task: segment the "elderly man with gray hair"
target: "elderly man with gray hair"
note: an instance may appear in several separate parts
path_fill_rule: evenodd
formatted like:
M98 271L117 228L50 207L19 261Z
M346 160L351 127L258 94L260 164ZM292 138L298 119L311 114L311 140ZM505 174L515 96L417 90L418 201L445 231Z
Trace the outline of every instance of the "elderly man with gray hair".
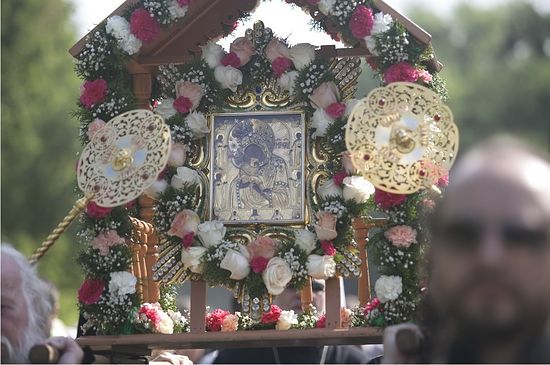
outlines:
M80 363L83 359L83 352L73 339L62 337L56 337L50 338L48 333L50 316L53 310L48 285L38 277L35 268L31 266L23 255L8 244L2 244L0 248L1 258L1 325L2 363L29 363L29 350L36 344L47 344L57 349L60 354L58 363Z

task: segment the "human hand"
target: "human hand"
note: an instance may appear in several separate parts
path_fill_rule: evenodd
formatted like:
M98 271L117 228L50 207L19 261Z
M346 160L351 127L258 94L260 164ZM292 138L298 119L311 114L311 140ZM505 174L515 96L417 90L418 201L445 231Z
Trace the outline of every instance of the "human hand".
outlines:
M384 349L383 363L418 363L420 360L419 355L420 345L424 337L418 326L411 323L406 323L387 327L384 331L383 339ZM403 341L403 337L413 337L411 338L406 338L407 342Z
M47 340L45 343L57 349L59 352L60 357L57 363L62 364L78 364L82 363L84 357L84 353L80 346L76 343L74 339L67 337L53 337Z
M163 351L150 361L149 364L154 364L158 365L162 364L183 365L193 365L193 363L187 356L181 355L171 351Z

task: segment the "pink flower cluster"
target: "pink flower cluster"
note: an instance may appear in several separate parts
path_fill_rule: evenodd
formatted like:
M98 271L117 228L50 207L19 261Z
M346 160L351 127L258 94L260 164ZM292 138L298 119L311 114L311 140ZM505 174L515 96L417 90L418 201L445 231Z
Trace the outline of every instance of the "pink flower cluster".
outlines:
M101 233L96 237L95 237L91 243L92 247L100 251L100 255L104 256L109 255L110 247L121 244L124 244L125 242L124 238L123 238L118 235L116 230L109 230Z
M416 238L417 234L417 231L411 227L406 225L399 225L391 228L385 231L384 235L393 245L397 247L408 248L412 244L417 242Z
M407 195L389 193L382 190L377 189L375 190L374 199L375 203L383 210L388 210L395 206L399 205L405 202L407 198Z
M130 30L133 35L140 40L144 42L148 42L152 40L157 37L160 32L160 25L158 21L147 10L143 8L139 8L134 11L131 15L130 20Z
M320 241L322 249L325 255L332 256L333 256L336 254L336 250L332 241Z
M96 219L102 219L106 217L111 213L112 209L112 208L101 207L94 202L89 202L86 207L86 212L89 217Z
M379 309L381 304L380 300L378 298L374 298L364 307L363 312L365 316L375 309Z
M213 332L217 331L221 331L224 319L231 314L229 312L218 308L212 312L207 314L206 317L206 330L209 331Z
M97 79L95 80L88 80L84 82L81 88L80 102L82 103L85 108L90 109L95 105L102 102L105 98L108 93L108 86L107 82L103 79Z
M417 70L411 63L404 61L388 67L384 73L384 79L387 84L395 82L409 82L413 83L419 81L428 84L432 81L432 75L428 71L424 70Z
M262 314L261 321L262 324L272 324L277 323L282 312L281 308L276 305L271 305L270 311L269 312L265 312Z
M374 18L373 13L371 9L363 5L358 5L353 13L349 23L349 26L353 36L358 39L361 39L365 37L370 35L374 22Z

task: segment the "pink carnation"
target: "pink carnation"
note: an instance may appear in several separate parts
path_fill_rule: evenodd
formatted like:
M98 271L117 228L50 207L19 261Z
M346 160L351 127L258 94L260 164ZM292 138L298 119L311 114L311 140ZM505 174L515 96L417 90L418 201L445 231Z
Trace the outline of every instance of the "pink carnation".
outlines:
M191 1L192 0L177 0L177 3L182 7L189 6L189 5Z
M97 249L100 251L100 255L104 256L108 255L109 251L110 251L110 247L120 244L124 244L125 240L117 234L116 230L109 230L99 234L98 236L93 239L91 243L92 247Z
M79 302L86 305L90 305L94 304L98 301L101 296L103 292L105 287L105 283L100 279L86 279L81 286L78 291L78 298Z
M235 52L230 52L221 59L221 64L224 66L231 66L235 68L239 68L241 66L241 62L238 56Z
M88 109L92 108L96 104L101 103L105 98L108 92L108 85L106 81L102 79L97 79L90 81L85 81L81 88L80 102Z
M278 321L282 311L281 308L276 305L271 305L270 311L269 312L265 312L262 314L261 321L262 324L270 324L275 323Z
M253 258L250 262L250 266L253 272L256 273L260 273L264 271L267 266L268 262L268 259L264 257L260 256Z
M399 225L391 228L384 232L384 236L396 247L408 248L412 244L417 242L416 239L417 234L416 230L409 226L405 225Z
M433 199L426 198L422 200L422 204L426 210L427 209L428 211L432 211L434 210L436 205Z
M332 241L321 241L321 246L325 255L332 256L333 256L336 254L336 250L334 246Z
M112 208L101 207L94 202L89 202L86 207L86 214L92 218L98 219L102 219L108 216L112 210Z
M174 100L173 105L174 109L183 114L185 114L189 113L193 105L191 101L188 97L182 96L181 96Z
M225 318L229 315L230 315L230 312L220 309L216 309L215 311L208 314L207 313L206 320L206 327L207 331L220 331L222 328L223 322Z
M419 77L419 73L417 69L411 64L405 61L398 63L391 66L384 72L384 79L387 84L395 82L416 82Z
M432 82L433 76L426 70L418 70L418 79L426 84L428 84Z
M399 205L405 202L407 198L407 195L395 194L386 192L382 190L376 189L374 196L374 200L377 205L384 210L388 210L395 206Z
M350 175L344 170L342 170L334 175L333 177L333 181L335 185L340 186L343 184L343 180Z
M182 245L184 248L188 248L192 246L193 241L194 237L194 232L187 232L182 239Z
M379 299L377 298L373 298L364 308L364 315L368 315L372 310L379 308L381 303Z
M157 37L160 31L160 25L156 19L144 8L139 8L132 13L130 20L130 28L131 32L135 37L144 42L150 41Z
M157 324L161 319L159 312L159 308L156 306L150 303L143 303L138 312L140 314L142 314L146 316L148 320L152 323L155 328Z
M322 314L317 321L315 327L318 328L325 328L326 326L326 318L325 314Z
M439 179L437 183L437 186L440 187L447 187L449 183L449 175L448 173L444 173Z
M331 118L336 119L342 117L346 109L346 104L344 103L340 103L336 102L331 104L327 107L326 106L325 111Z
M288 58L284 57L277 57L274 61L273 60L272 67L274 74L278 77L279 77L293 65L292 60Z
M373 10L363 5L356 6L356 8L350 20L349 25L352 34L355 38L360 39L370 35L374 23Z

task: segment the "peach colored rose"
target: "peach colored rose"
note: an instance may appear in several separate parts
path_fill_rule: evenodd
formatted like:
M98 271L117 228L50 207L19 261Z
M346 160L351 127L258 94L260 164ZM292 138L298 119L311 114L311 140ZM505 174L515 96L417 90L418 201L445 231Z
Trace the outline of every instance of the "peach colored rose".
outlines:
M182 96L188 98L192 105L189 111L196 109L198 106L204 93L204 92L201 86L197 84L185 81L177 81L176 84L176 99Z
M238 323L239 321L237 316L233 314L228 314L223 320L221 326L221 332L233 332L237 331L238 327Z
M387 230L384 235L394 246L399 247L408 248L412 244L417 242L416 238L417 234L416 230L409 226L405 225L398 225L400 226L395 226Z
M351 320L352 312L350 309L343 307L340 310L340 315L342 328L349 328L351 325Z
M289 49L286 45L274 37L268 44L265 48L265 56L269 59L271 63L277 58L282 57L286 58L290 58L290 54Z
M338 102L339 96L339 90L334 82L324 82L315 89L309 98L310 98L312 105L315 109L325 109L330 105Z
M200 219L196 212L186 209L176 214L167 233L168 235L173 236L179 237L183 239L185 235L191 232L196 234L200 220Z
M88 126L87 135L89 139L93 139L92 138L96 133L98 130L106 126L106 122L100 119L97 118L91 122Z
M278 242L275 240L266 236L259 236L247 246L249 252L252 259L256 257L263 257L267 259L274 257L278 247Z
M99 249L101 256L105 256L109 254L110 247L120 244L124 244L125 242L124 238L123 238L118 235L116 230L109 230L99 234L97 237L95 237L91 243L93 248Z
M319 211L316 216L318 222L314 226L317 236L321 241L327 240L328 241L335 239L337 237L336 226L337 218L334 214L324 211Z
M342 166L345 171L349 174L354 174L358 171L357 170L353 164L351 157L351 153L348 151L342 153Z
M234 40L230 46L230 52L234 52L240 60L240 66L242 66L249 62L252 56L255 52L252 42L248 39L244 37L239 37Z

